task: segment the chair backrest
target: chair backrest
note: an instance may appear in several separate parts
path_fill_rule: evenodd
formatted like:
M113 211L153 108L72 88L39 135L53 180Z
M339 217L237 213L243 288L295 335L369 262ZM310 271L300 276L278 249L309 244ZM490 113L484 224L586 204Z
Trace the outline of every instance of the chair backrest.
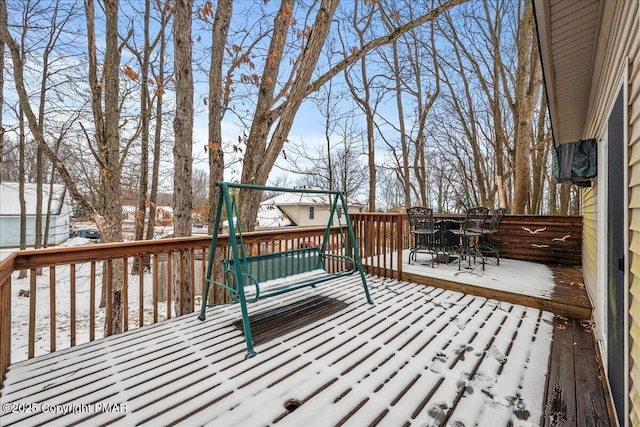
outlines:
M500 226L506 212L506 208L498 208L494 210L494 211L490 221L489 228L490 232L495 233L499 231L500 230Z
M467 210L465 219L463 225L463 230L467 230L472 231L481 229L483 224L486 222L489 217L489 209L486 207L474 207Z
M435 223L433 215L433 209L424 207L407 207L407 212L410 224L413 230L433 230L435 227Z

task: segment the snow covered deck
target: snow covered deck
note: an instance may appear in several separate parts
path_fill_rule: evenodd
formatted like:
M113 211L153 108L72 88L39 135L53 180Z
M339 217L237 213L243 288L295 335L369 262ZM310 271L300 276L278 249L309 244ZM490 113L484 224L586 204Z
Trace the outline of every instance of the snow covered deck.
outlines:
M402 255L402 279L411 282L453 290L502 301L534 307L568 317L583 319L591 319L592 307L582 280L582 273L579 267L548 265L540 263L504 258L500 258L500 265L496 265L496 259L489 257L484 270L479 262L470 266L467 261L463 261L459 271L457 259L448 263L436 263L432 268L431 253L418 253L415 261L409 264L409 250L403 250ZM384 259L375 257L363 259L364 263L372 266L375 274L375 266L388 263L396 272L398 253L388 253Z
M367 304L357 277L345 278L249 305L258 356L245 360L246 349L239 322L240 310L235 303L209 308L206 322L198 321L196 313L11 365L2 388L2 425L82 424L89 425L118 424L248 426L279 425L454 425L458 426L541 425L549 418L548 396L556 381L564 388L569 368L551 362L552 339L559 326L551 313L453 291L377 277L367 276L374 305ZM561 328L567 336L571 328Z

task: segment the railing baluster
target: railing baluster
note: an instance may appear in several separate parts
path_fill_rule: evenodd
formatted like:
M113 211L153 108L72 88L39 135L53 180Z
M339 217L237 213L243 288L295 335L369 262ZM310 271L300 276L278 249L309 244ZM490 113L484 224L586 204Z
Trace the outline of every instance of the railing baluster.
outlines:
M178 284L179 290L179 296L180 300L179 304L178 313L185 314L182 309L186 306L184 301L185 299L184 288L185 274L184 267L185 265L184 252L180 250L179 255L179 280Z
M70 346L76 346L76 265L71 263L70 268Z
M189 248L190 280L190 293L191 297L190 302L190 310L191 312L195 311L195 252L193 248Z
M36 294L37 284L36 280L37 270L34 268L30 270L30 291L29 296L30 300L29 313L29 330L28 335L29 339L28 348L28 358L33 358L35 355L35 330L36 308Z
M128 262L128 258L124 257L122 261L123 263L123 286L122 290L123 318L123 331L128 331L128 291L129 287ZM142 276L143 272L141 268L142 264L139 264L138 269L139 275Z
M173 276L172 265L173 265L172 261L173 257L172 251L167 254L167 267L166 282L165 286L166 288L167 310L167 319L171 319L171 304ZM157 288L158 284L156 282L154 289L154 299L155 309L154 313L157 313ZM154 321L157 321L157 316L158 315L154 314Z
M144 306L144 266L144 262L145 258L142 256L138 256L138 265L142 267L139 271L138 284L138 294L139 310L141 314L140 317L141 319ZM140 318L138 324L142 326Z
M144 324L144 283L143 278L140 278L139 289L139 325L141 328ZM158 254L153 254L153 264L152 287L152 296L157 288L159 271L159 258Z
M90 304L89 325L90 329L89 333L90 341L93 341L95 338L95 313L96 283L96 261L91 261L90 268L90 275L91 273L90 282Z
M49 295L50 305L49 309L50 321L50 352L56 351L56 275L55 266L51 266L49 269Z
M112 282L113 272L112 265L112 261L110 258L106 263L107 270L105 275L106 281L106 323L106 335L108 336L112 335L112 327L113 323L112 314L113 307Z
M4 378L4 374L11 362L11 351L12 347L11 332L12 316L11 309L12 305L11 286L11 274L7 273L5 278L0 280L0 388ZM2 273L0 277L5 276Z
M206 275L206 263L208 259L208 257L206 249L202 249L201 271L201 279L200 284L201 288L201 292L204 292L205 287ZM210 301L214 301L213 297L212 299L211 297Z
M396 224L394 228L396 231L396 248L395 252L397 253L397 279L401 281L402 275L402 256L404 247L403 246L404 227L403 226L404 222L403 220L404 216L395 216Z

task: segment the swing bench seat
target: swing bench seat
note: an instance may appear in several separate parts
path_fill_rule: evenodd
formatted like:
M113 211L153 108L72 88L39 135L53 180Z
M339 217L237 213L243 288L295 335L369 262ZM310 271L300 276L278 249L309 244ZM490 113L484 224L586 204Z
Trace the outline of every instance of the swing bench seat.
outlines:
M334 278L352 274L356 269L356 262L350 257L339 255L321 253L317 247L310 247L301 249L250 256L238 261L246 268L242 268L244 281L237 281L235 260L226 258L223 262L228 288L233 299L238 302L240 301L240 290L236 284L244 283L244 295L247 302L251 302L321 283ZM337 273L328 271L329 264L336 266Z
M247 303L307 287L311 287L326 281L358 272L367 301L372 304L354 232L348 214L345 196L340 191L310 189L289 189L232 183L218 182L220 189L213 230L220 230L222 219L222 205L226 206L226 216L229 220L228 245L228 256L222 260L224 282L216 280L212 277L215 251L217 247L218 232L213 232L202 302L198 319L204 321L206 317L207 299L211 285L219 286L227 290L233 300L239 303L242 314L242 323L247 349L247 358L255 356ZM328 220L321 246L307 246L297 249L257 255L247 255L240 226L237 220L239 211L235 196L230 198L230 188L236 189L331 195L334 199L330 203L330 208ZM328 243L334 223L336 217L342 246L336 253L330 252ZM342 225L338 204L340 203L346 225Z

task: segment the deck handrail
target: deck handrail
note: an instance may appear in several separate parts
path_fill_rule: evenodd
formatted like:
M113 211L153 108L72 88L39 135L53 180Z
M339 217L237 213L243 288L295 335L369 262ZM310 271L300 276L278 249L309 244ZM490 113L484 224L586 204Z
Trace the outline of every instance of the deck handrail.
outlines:
M35 357L36 293L47 293L55 301L56 267L70 268L70 287L76 292L75 274L87 263L90 267L91 290L95 293L96 277L104 262L107 273L113 260L137 258L140 263L147 257L151 257L151 307L141 304L136 308L139 318L136 327L163 320L162 310L167 318L171 317L172 294L170 288L162 288L159 276L164 261L167 278L171 276L172 263L168 255L189 256L192 275L191 292L196 297L196 272L201 271L200 280L204 281L205 261L197 267L196 261L207 259L211 235L118 243L108 243L74 247L37 249L18 251L0 261L0 387L11 361L12 345L11 339L12 317L12 277L15 271L25 270L29 272L29 328L26 358ZM582 217L515 215L506 215L503 221L500 235L492 237L492 243L500 247L501 255L508 258L579 265L582 236ZM350 213L361 257L367 273L402 280L402 252L411 245L406 213ZM309 244L321 244L325 227L283 228L243 233L244 241L254 253L291 249ZM136 290L141 295L139 300L143 301L148 283L143 275L139 276L138 283L132 283L125 276L125 300L127 292ZM56 351L55 305L48 310L51 319L49 329L50 351ZM75 293L70 298L70 346L75 345ZM40 290L36 288L39 268L49 273L48 289ZM95 339L96 307L90 307L90 322L89 341ZM217 247L226 247L227 235L219 235ZM159 297L160 291L166 291L167 301L161 303ZM125 306L125 330L129 327L127 303ZM144 318L145 310L150 311L153 318L147 322ZM225 295L215 295L214 302L226 299ZM330 238L337 239L339 235L337 228ZM195 299L191 299L191 309L194 310ZM168 278L163 284L170 285Z

